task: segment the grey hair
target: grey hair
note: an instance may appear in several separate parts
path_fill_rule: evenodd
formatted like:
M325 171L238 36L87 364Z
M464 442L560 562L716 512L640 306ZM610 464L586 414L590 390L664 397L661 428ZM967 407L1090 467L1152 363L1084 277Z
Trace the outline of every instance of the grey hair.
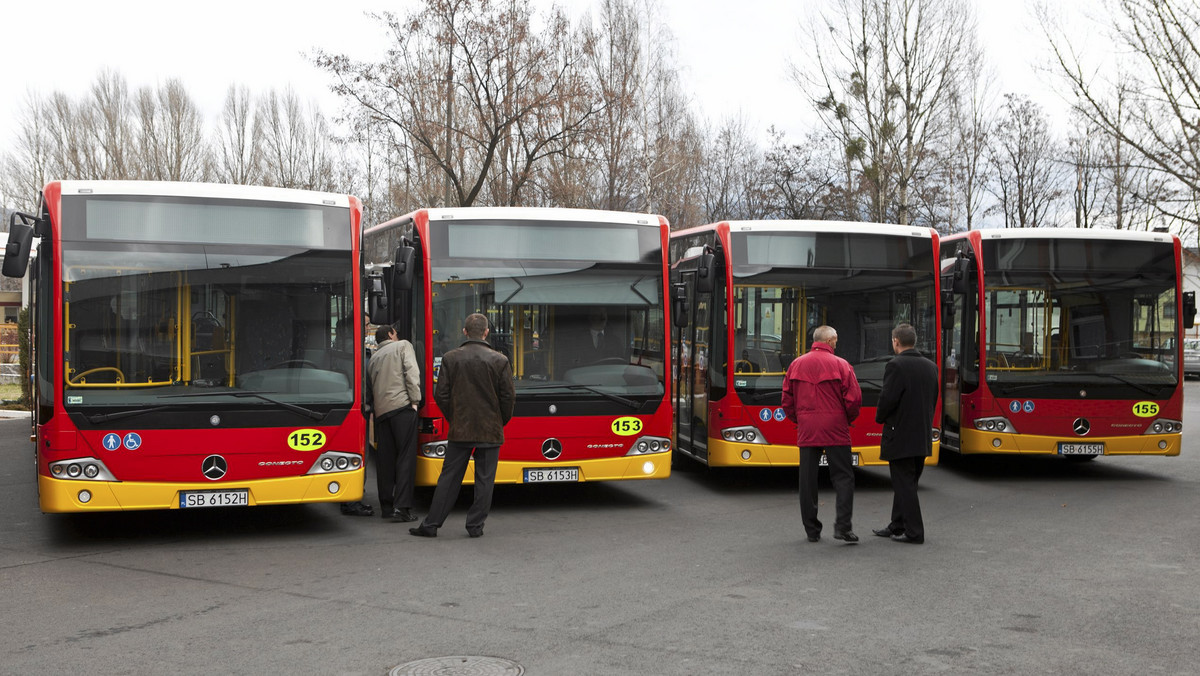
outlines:
M813 335L813 340L817 342L823 342L827 343L837 338L837 331L832 327L827 325L823 325L816 328Z

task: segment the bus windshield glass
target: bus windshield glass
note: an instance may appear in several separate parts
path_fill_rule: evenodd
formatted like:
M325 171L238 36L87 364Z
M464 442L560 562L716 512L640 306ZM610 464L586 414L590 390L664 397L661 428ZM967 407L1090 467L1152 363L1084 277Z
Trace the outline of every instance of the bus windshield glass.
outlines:
M269 406L273 401L320 410L353 402L354 328L349 213L347 208L179 198L70 197L63 197L63 261L65 403L68 409L168 405L175 407L198 405Z
M1174 255L1172 243L1083 240L984 240L985 293L983 310L986 327L984 346L986 382L997 395L1077 397L1081 387L1092 396L1149 397L1167 396L1177 384L1176 367L1178 360Z
M432 321L435 374L443 353L460 345L465 316L477 311L489 316L491 345L509 357L514 369L518 398L524 401L540 399L604 401L631 408L648 401L660 401L664 393L664 368L661 236L657 227L618 224L511 220L459 222L432 227L431 258Z
M917 349L932 360L936 354L935 280L931 240L919 237L849 233L731 233L733 276L733 306L728 314L733 331L731 382L747 403L771 403L778 400L787 367L793 359L811 348L813 330L827 323L838 331L837 354L852 363L868 403L882 387L883 368L892 357L890 334L897 323L912 323L918 335ZM724 380L729 364L723 357L710 365L714 380ZM725 346L717 345L712 353L726 355ZM725 334L723 329L717 331L718 339Z

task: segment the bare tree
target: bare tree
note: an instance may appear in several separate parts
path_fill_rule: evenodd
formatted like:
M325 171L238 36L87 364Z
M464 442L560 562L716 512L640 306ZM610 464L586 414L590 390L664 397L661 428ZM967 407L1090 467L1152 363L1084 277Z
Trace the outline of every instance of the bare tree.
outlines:
M36 207L37 195L54 174L52 139L49 135L50 112L48 102L34 92L27 92L18 116L18 128L15 148L4 155L2 167L0 167L0 204L14 206L20 210L31 211ZM7 229L7 221L2 225Z
M198 181L206 179L209 174L209 155L202 115L180 80L171 79L157 88L144 87L137 92L135 100L139 123L135 130L139 175L149 180Z
M550 156L564 152L568 142L596 111L597 106L561 106L561 99L577 95L575 71L580 52L562 49L569 25L556 8L539 27L528 0L427 0L422 9L404 18L389 13L382 16L395 42L384 62L356 63L345 57L319 52L315 62L336 77L335 91L371 111L374 115L401 130L417 161L435 164L446 182L450 202L468 206L483 198L498 203L516 203L534 168ZM570 118L557 114L569 110Z
M772 216L787 219L803 219L824 220L845 218L838 208L840 164L837 155L840 147L837 140L819 132L811 132L802 143L789 144L785 141L783 133L772 127L769 131L771 146L764 156L764 178Z
M950 230L971 230L979 227L984 210L989 177L987 171L987 147L994 120L995 99L991 84L994 80L994 74L986 64L983 53L976 40L971 40L964 48L960 70L960 86L949 100L950 130L950 146L946 150L946 178L952 215Z
M215 172L219 181L235 184L252 184L260 181L262 173L262 127L258 122L250 91L246 86L231 85L227 91L221 116L218 121L217 140L219 155L215 161Z
M852 167L870 189L871 198L864 215L873 220L909 223L912 204L910 192L932 153L929 147L943 137L948 105L959 83L957 67L973 38L971 13L963 0L836 0L832 11L813 22L810 32L816 62L809 67L792 66L793 79L813 101L827 129L841 139L850 172ZM854 181L847 175L846 185Z
M114 70L102 70L91 87L91 98L84 107L83 124L94 145L90 158L87 174L79 178L110 179L131 179L137 177L136 161L133 157L135 146L132 120L133 114L133 103L124 77Z
M1193 197L1200 192L1200 44L1196 39L1200 32L1200 5L1193 0L1115 0L1110 26L1114 41L1126 49L1117 51L1128 56L1115 70L1120 76L1116 82L1106 82L1098 73L1114 71L1089 68L1071 42L1066 31L1054 23L1046 10L1040 13L1043 29L1053 50L1058 69L1078 99L1077 106L1090 124L1112 137L1138 157L1132 164L1161 172L1180 186L1173 192L1181 198L1149 205L1165 216L1197 225Z
M1048 122L1042 108L1028 98L1006 93L1004 107L989 146L989 159L994 170L995 180L992 190L999 203L996 208L1003 216L1005 227L1046 227L1054 225L1053 209L1064 194L1062 165L1059 160L1059 151L1049 129Z

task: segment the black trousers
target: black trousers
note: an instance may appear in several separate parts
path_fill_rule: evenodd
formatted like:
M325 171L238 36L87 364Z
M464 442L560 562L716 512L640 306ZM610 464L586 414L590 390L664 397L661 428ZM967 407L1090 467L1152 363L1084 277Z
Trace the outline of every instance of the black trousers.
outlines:
M417 411L408 406L381 421L376 419L377 457L376 470L378 491L382 516L388 517L394 508L404 509L412 507L413 501L417 452Z
M474 454L474 497L466 518L466 528L471 531L482 527L490 511L498 463L499 445L478 445L468 442L451 442L447 444L446 454L429 511L421 525L436 529L441 527L457 500L468 463Z
M817 517L818 507L817 493L819 462L822 451L827 455L831 480L836 491L835 516L835 532L843 532L852 530L853 495L855 483L850 446L811 447L800 447L799 482L800 486L799 491L802 522L808 536L815 537L821 535L822 523Z
M889 471L893 487L894 496L889 529L895 534L904 533L915 539L924 540L924 530L922 516L917 491L919 479L924 469L925 457L911 457L889 460Z

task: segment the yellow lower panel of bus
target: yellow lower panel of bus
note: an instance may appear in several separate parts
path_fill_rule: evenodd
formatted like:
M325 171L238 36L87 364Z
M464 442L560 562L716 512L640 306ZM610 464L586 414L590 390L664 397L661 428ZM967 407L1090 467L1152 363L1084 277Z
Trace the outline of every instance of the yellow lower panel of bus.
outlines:
M797 467L799 463L799 448L794 445L748 444L708 438L708 466L713 467ZM860 446L851 448L853 452L859 454L859 466L887 466L887 461L880 459L880 446ZM940 442L933 442L933 456L926 458L926 466L937 465L939 456Z
M39 475L38 480L41 511L48 513L134 510L179 509L181 491L234 491L245 489L248 493L248 506L291 504L313 502L343 502L360 500L362 496L364 469L354 471L217 484L207 483L104 482L96 481L61 480ZM85 490L90 497L87 502L81 501L81 494ZM337 485L335 492L329 489L335 481Z
M664 479L670 475L671 457L669 452L559 463L529 463L502 461L498 463L496 484L509 484L526 483L526 470L577 470L577 482L637 479ZM441 459L417 457L416 486L435 486L443 464ZM571 481L562 477L570 475L560 472L533 477L535 482L539 479L546 482ZM468 464L463 481L464 485L474 483L474 463L472 459Z
M1137 435L1133 436L1072 438L1001 433L964 429L961 433L961 446L963 454L1031 454L1060 455L1060 444L1071 445L1066 447L1077 455L1092 454L1087 445L1103 444L1103 455L1151 455L1178 456L1181 448L1181 434Z

